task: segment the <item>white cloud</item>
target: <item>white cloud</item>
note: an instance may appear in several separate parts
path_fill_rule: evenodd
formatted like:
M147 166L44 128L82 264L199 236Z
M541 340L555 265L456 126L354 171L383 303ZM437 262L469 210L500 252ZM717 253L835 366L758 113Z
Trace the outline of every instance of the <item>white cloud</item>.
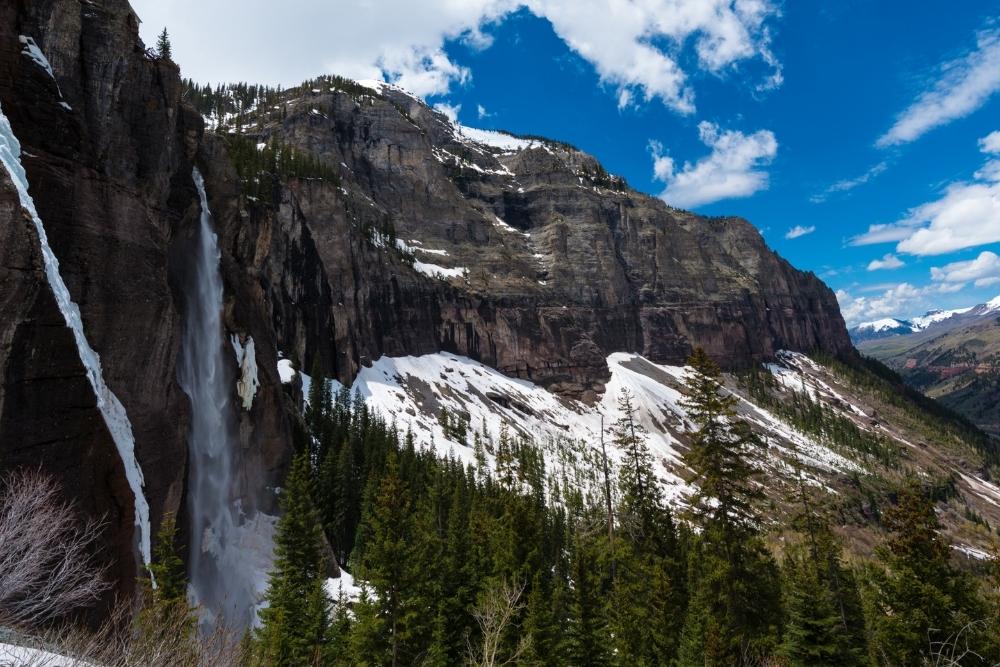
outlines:
M132 4L143 21L142 36L150 45L163 26L170 28L175 56L187 76L205 82L252 80L262 83L292 85L326 71L354 78L386 78L420 96L442 94L471 78L470 70L449 58L443 48L448 40L460 40L477 49L490 47L489 28L523 7L549 22L555 32L573 51L593 66L602 82L614 88L621 104L658 99L681 113L694 112L694 94L684 68L679 64L680 52L690 50L692 67L723 76L743 61L757 59L770 71L760 89L780 84L781 67L770 48L769 22L780 13L774 0L429 0L420 3L400 0L286 0L277 13L271 0L133 0Z
M937 301L943 295L954 293L964 288L964 283L932 285L920 288L905 282L887 287L882 293L874 296L855 296L845 289L837 290L836 294L842 313L848 326L854 326L862 322L888 317L902 318L907 319L941 305Z
M664 153L662 144L651 140L650 147L654 161L654 178L667 184L660 196L670 205L680 207L693 207L729 198L745 197L768 188L768 173L760 168L771 162L776 155L778 145L773 133L767 130L761 130L748 135L732 130L721 131L717 125L703 120L698 126L701 141L711 149L711 153L695 163L685 162L679 172L672 158Z
M892 253L888 253L881 258L873 260L868 264L867 271L886 270L890 270L900 268L906 264Z
M940 68L939 76L930 88L921 93L911 105L900 114L892 128L877 140L876 145L882 147L903 144L913 141L932 129L967 115L977 110L995 93L1000 89L1000 28L981 31L977 36L977 46L963 57L943 64Z
M458 115L461 110L462 106L461 104L454 105L443 102L434 104L433 109L443 114L453 123L458 123Z
M481 104L477 104L477 118L482 119L489 118L495 114L488 112L486 108Z
M888 164L885 160L873 166L859 176L851 179L844 179L836 182L831 185L822 192L809 198L812 203L821 203L827 200L831 194L850 191L868 182L882 173L888 168Z
M785 235L785 239L793 239L813 233L817 227L813 226L808 226L796 225L788 230Z
M990 251L983 251L975 259L950 263L942 267L931 267L931 274L932 280L945 283L959 283L974 282L976 287L983 287L1000 282L1000 256Z
M947 187L941 197L911 209L905 218L890 224L872 225L867 232L851 239L851 245L865 245L898 241L896 251L916 255L936 255L1000 241L1000 158L990 157L974 175L974 180L954 183ZM1000 147L1000 136L995 132L980 140L980 146L985 153L994 154Z
M990 154L1000 154L1000 130L997 130L982 138L979 142L980 150L985 153Z

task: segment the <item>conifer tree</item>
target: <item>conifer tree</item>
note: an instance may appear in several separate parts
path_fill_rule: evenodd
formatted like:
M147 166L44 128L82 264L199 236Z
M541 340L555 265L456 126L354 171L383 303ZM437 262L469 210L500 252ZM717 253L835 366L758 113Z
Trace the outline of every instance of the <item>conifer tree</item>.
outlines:
M899 492L897 502L885 515L886 528L891 532L885 543L877 547L878 566L870 571L867 579L873 649L879 663L885 665L914 665L933 660L939 649L957 639L980 654L985 647L981 623L986 613L974 584L967 575L956 570L950 563L950 547L940 532L941 527L932 502L915 481L911 481Z
M186 597L187 581L184 561L175 546L176 534L176 521L172 512L164 515L158 530L149 568L156 586L152 595L157 606L187 608L187 601Z
M788 547L783 568L783 587L786 617L782 652L791 665L827 664L832 665L855 665L863 662L867 652L863 611L854 573L841 562L841 546L826 518L814 509L801 478L798 485L802 511L793 524L798 525L804 534L804 542Z
M157 40L157 49L156 49L158 57L164 60L172 62L172 48L167 29L164 27Z
M146 604L137 619L140 630L149 635L158 635L164 632L180 632L183 636L176 638L179 650L195 655L196 649L193 639L196 625L195 611L189 604L186 597L187 581L184 561L176 547L176 523L173 513L165 514L158 529L149 567L151 579L143 582Z
M319 515L313 504L313 487L309 461L306 454L300 454L293 460L282 495L283 516L278 521L275 539L275 558L266 593L267 607L260 611L261 626L256 633L257 653L266 664L280 666L294 666L312 664L320 654L327 621L327 602L324 589L325 569L321 548L323 538Z
M683 595L682 571L677 560L675 527L663 499L661 487L655 475L643 428L637 421L631 395L624 389L618 399L620 417L612 428L615 444L624 454L619 476L621 501L617 514L620 520L622 537L613 556L616 565L611 598L610 633L614 638L616 659L621 664L654 664L660 657L674 655L682 621Z
M379 615L384 620L389 663L394 666L401 664L401 644L408 639L409 629L406 625L408 596L413 586L414 568L412 544L413 519L409 493L401 476L397 452L389 451L385 473L375 487L371 508L364 527L364 547L361 557L361 575L372 585L379 608Z
M688 361L692 369L685 382L687 393L683 405L695 427L684 461L694 473L698 490L693 499L693 505L702 522L714 522L727 533L743 527L753 527L758 521L758 511L754 504L762 498L762 492L753 479L754 471L750 461L761 447L761 442L750 430L745 421L738 419L735 410L737 399L725 391L719 379L721 369L698 347Z
M763 495L754 482L751 458L761 443L735 412L736 399L725 392L720 380L721 371L699 348L688 361L692 369L687 378L684 406L695 427L684 461L693 472L698 489L692 500L695 521L702 530L689 554L688 581L690 599L680 646L679 665L704 667L737 664L751 655L761 659L775 650L781 621L780 587L777 567L758 534L759 515L756 504Z

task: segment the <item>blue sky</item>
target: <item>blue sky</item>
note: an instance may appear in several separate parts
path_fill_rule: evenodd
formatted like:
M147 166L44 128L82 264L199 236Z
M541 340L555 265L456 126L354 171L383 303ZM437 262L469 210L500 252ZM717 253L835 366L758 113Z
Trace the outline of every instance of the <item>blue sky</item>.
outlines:
M567 141L592 154L638 189L708 215L742 215L760 228L769 244L798 267L814 271L836 290L849 323L891 315L912 317L931 307L960 307L1000 295L1000 136L1000 81L1000 11L990 2L896 2L852 0L776 4L767 0L490 0L403 2L292 0L276 20L273 11L255 11L245 3L219 2L207 9L194 0L135 0L147 43L166 24L184 73L200 81L245 80L287 84L327 71L393 80L453 112L464 125L543 135Z

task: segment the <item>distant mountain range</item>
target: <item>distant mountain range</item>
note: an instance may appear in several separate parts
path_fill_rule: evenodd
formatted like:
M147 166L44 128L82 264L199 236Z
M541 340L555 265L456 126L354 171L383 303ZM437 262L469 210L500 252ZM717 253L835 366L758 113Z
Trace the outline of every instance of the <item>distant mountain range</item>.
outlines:
M909 319L895 318L884 318L859 324L849 330L852 341L857 345L869 341L922 332L930 329L939 333L957 326L970 323L980 318L1000 313L1000 295L991 301L971 307L949 310L934 309L922 316Z
M933 311L923 317L906 320L889 318L859 325L849 332L862 354L878 359L898 372L909 385L964 415L988 433L1000 434L1000 296L986 303L969 308L947 311Z

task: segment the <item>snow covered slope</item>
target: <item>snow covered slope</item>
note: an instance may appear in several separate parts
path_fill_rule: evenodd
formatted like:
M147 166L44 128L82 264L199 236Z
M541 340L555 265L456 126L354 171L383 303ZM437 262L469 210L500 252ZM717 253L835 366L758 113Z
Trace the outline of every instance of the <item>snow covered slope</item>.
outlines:
M543 453L550 482L573 486L599 499L602 489L602 431L613 476L624 455L613 443L612 425L622 414L617 401L623 389L629 392L668 501L676 508L687 506L692 477L682 462L692 430L683 405L686 367L656 364L634 353L613 353L606 358L611 376L600 399L591 404L563 398L527 380L509 377L477 361L446 352L415 357L383 357L359 373L350 390L361 395L369 406L388 418L402 431L410 430L417 445L476 467L475 433L483 434L485 465L494 468L494 447L504 426L528 438ZM886 386L850 380L850 371L820 364L802 354L784 351L753 376L725 376L725 385L738 399L737 412L766 443L755 463L766 485L771 519L791 511L800 481L828 495L848 515L854 516L856 531L870 531L870 499L914 471L928 479L954 479L954 498L941 514L955 542L978 548L985 542L967 526L963 508L970 507L990 521L1000 523L1000 490L982 472L976 453L961 436L926 421L907 404L885 402ZM786 405L822 406L822 428L798 429ZM464 439L442 425L442 413L469 423ZM303 388L308 391L309 377L302 375ZM752 391L749 383L754 376L759 385ZM871 540L859 539L862 551Z
M510 377L473 360L445 352L417 357L382 358L360 372L350 389L403 430L411 430L417 445L475 466L472 432L485 433L487 466L493 467L492 443L498 441L503 425L530 438L543 452L549 477L596 494L600 488L601 431L613 471L623 457L612 441L611 428L622 413L617 402L623 390L628 391L654 457L667 499L680 507L692 490L682 461L690 427L682 401L686 367L655 364L636 354L614 353L606 359L612 375L600 400L591 405L561 397L528 381ZM857 463L783 422L774 414L742 397L737 409L767 441L767 454L756 463L763 472L785 479L799 469L808 483L826 487L828 477L848 475L862 470ZM804 379L793 364L804 363L802 356L787 352L782 363L768 366L779 382L838 403L849 413L864 416L864 411L853 405L826 383ZM444 428L439 417L444 411L469 423L469 436L463 443Z

